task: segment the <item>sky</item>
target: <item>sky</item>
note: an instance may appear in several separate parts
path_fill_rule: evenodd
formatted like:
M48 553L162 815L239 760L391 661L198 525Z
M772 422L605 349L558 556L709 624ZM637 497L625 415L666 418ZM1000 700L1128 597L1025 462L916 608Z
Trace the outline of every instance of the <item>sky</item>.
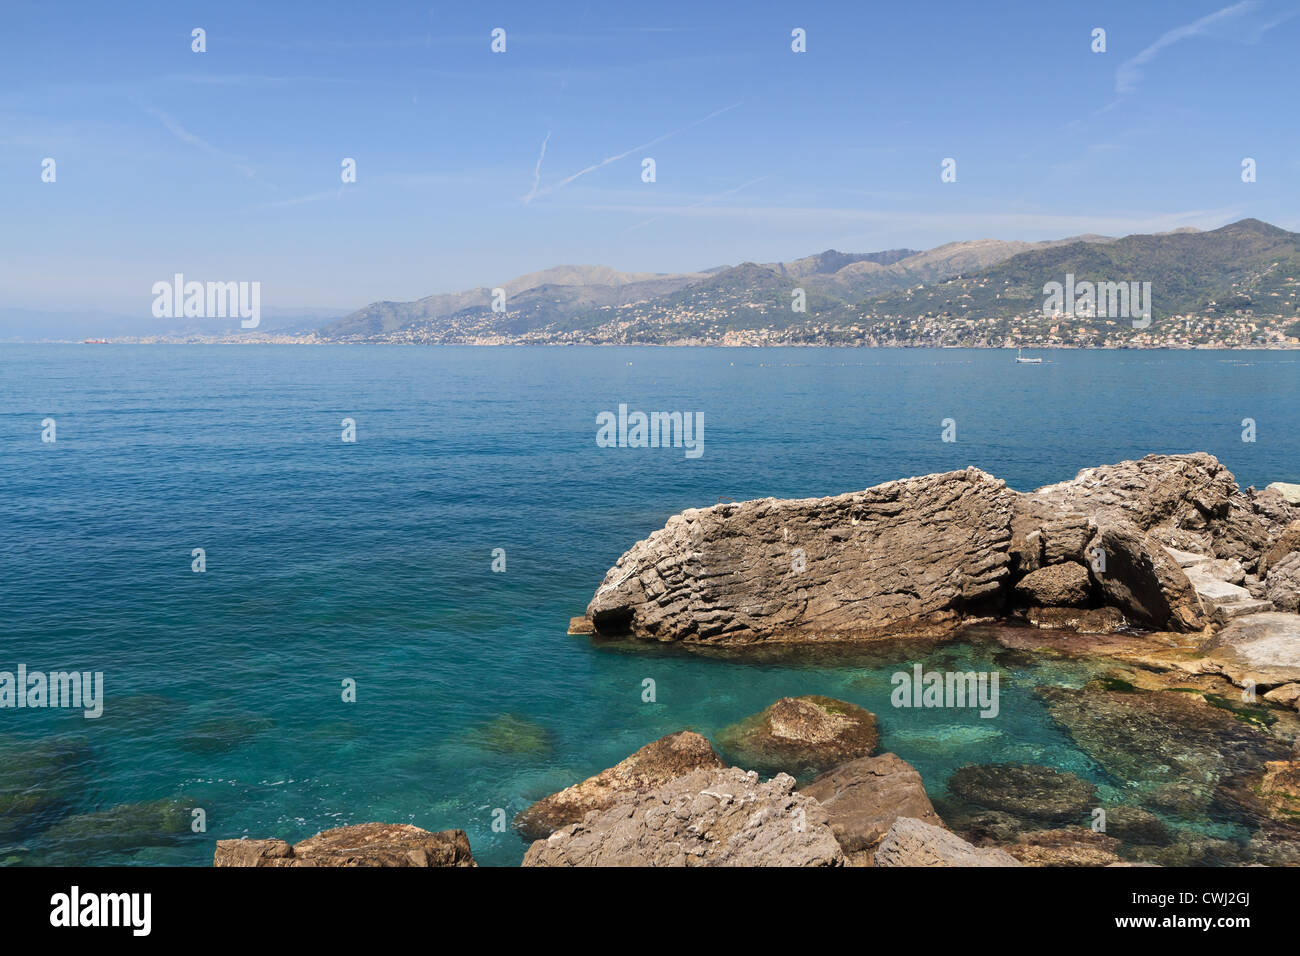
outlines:
M856 253L982 238L1033 240L1215 227L1250 215L1300 232L1300 2L1274 0L1146 2L855 2L453 3L76 2L54 4L5 0L0 16L0 307L148 314L158 280L260 281L264 308L342 309L481 286L560 264L601 264L636 272L679 272L741 262L786 260L832 248ZM956 182L941 182L941 163L955 159ZM1241 181L1245 157L1256 160L1256 182ZM356 162L356 183L341 182L342 163ZM492 31L505 30L505 53L492 51ZM194 28L205 30L206 52L192 50ZM806 52L792 51L794 29L805 30ZM1106 52L1092 51L1096 28L1105 29ZM655 160L655 182L642 181L644 159ZM45 159L54 159L55 182L42 181Z

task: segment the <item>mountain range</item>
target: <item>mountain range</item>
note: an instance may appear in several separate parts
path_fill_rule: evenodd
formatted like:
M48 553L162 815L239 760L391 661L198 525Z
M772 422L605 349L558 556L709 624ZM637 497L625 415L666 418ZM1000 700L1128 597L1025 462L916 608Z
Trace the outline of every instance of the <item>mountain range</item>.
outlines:
M787 262L741 264L676 274L626 273L603 266L563 266L511 279L499 287L503 295L485 287L404 302L376 302L320 328L319 340L340 342L529 343L981 345L1216 345L1287 344L1300 330L1300 235L1254 219L1244 219L1212 231L1188 230L1113 238L1093 234L1043 242L980 240L950 243L927 251L899 249L870 253L824 252ZM1054 316L1044 310L1044 284L1065 281L1068 274L1078 282L1151 282L1152 321L1135 325L1128 316Z
M785 262L746 262L683 273L624 272L603 265L564 265L512 278L499 285L438 294L407 302L379 301L354 311L268 308L258 330L243 332L235 320L179 319L162 328L151 316L0 309L0 341L25 341L92 336L141 341L245 341L431 344L582 344L1153 347L1290 346L1300 339L1300 235L1252 218L1211 230L1181 229L1173 232L1115 238L1092 234L1041 242L984 239L950 243L925 251L901 248L860 254L830 250ZM1071 281L1150 284L1150 319L1046 308L1047 284Z

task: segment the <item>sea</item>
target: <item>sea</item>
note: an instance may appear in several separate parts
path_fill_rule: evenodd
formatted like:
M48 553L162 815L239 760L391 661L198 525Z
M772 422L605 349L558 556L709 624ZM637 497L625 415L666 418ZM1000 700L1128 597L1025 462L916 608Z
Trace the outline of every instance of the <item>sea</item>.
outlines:
M713 736L785 695L825 694L865 706L879 716L883 745L917 767L933 795L964 764L1009 761L1048 764L1122 791L1053 721L1032 690L1042 682L1076 686L1094 675L1082 662L1007 660L992 643L785 655L706 655L673 648L598 645L566 631L620 555L679 511L729 500L836 495L901 477L978 466L1022 490L1071 478L1082 468L1155 453L1212 452L1247 486L1300 480L1300 351L1042 351L1042 365L1017 365L1009 350L756 348L109 345L0 345L0 671L102 673L102 716L66 708L0 708L0 864L210 865L216 840L244 836L299 840L327 828L371 820L466 831L480 865L518 865L527 846L507 823L531 802L610 766L657 737L685 728ZM917 664L1002 673L1000 715L890 707L891 674ZM702 452L597 440L599 418L624 411L692 414L702 426Z

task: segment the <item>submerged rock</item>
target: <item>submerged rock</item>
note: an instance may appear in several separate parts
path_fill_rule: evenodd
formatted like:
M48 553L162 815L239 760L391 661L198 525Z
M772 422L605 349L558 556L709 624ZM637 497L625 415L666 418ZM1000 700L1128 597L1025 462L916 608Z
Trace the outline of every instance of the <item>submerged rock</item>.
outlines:
M1238 805L1243 804L1274 820L1294 828L1300 828L1300 762L1293 760L1275 760L1265 764L1262 774L1234 782L1237 786L1228 794L1223 794L1224 798ZM1300 829L1290 837L1300 841Z
M1170 829L1162 819L1153 813L1140 807L1125 805L1112 805L1103 807L1105 814L1105 834L1127 844L1168 845L1173 841Z
M724 751L736 759L736 763L763 772L786 772L800 778L829 769L847 761L874 753L879 741L876 718L872 713L856 705L820 695L810 695L796 698L783 698L762 711L724 729L717 738Z
M213 754L230 752L237 749L274 725L273 719L248 715L231 715L203 721L181 738L180 745L183 749L202 754Z
M871 853L893 824L901 817L913 818L935 826L943 826L929 799L919 773L910 765L890 752L877 757L866 757L851 761L819 776L798 792L818 801L826 812L835 837L852 861L869 865Z
M846 859L833 835L825 812L816 801L794 792L794 779L784 773L762 783L756 773L730 768L694 771L649 792L620 795L609 809L589 813L582 823L567 826L529 847L522 865L526 866L841 866Z
M1080 828L1045 830L1019 834L1014 842L1005 847L1006 851L1027 866L1046 866L1091 867L1116 865L1121 862L1117 849L1119 841L1112 836Z
M471 867L475 865L464 830L429 831L407 824L366 823L327 830L292 846L279 839L252 840L246 839L218 840L212 864L217 867Z
M665 736L643 747L613 767L537 802L516 816L514 824L521 836L529 840L544 838L560 827L582 821L589 811L606 809L622 796L649 791L694 770L723 768L725 764L716 754L706 738L693 732L684 731Z
M945 829L916 819L901 818L894 823L876 848L872 865L879 867L983 867L1022 866L1021 862L1004 850L977 847Z
M195 805L193 800L182 797L119 805L106 810L67 817L54 825L43 834L43 838L52 848L49 859L52 865L68 863L84 865L87 858L96 854L132 854L147 847L174 846L197 836L191 830L191 811Z
M1200 695L1171 690L1134 692L1110 690L1097 681L1079 689L1041 687L1037 689L1054 720L1072 737L1077 745L1113 776L1136 787L1135 798L1143 805L1188 817L1218 812L1218 789L1238 777L1259 773L1267 761L1284 758L1290 747L1266 732L1260 723L1251 719L1260 708L1249 708L1224 698L1217 707Z
M956 771L947 782L949 792L969 804L1006 813L1018 818L1045 822L1082 824L1089 820L1092 809L1097 806L1095 785L1076 776L1049 767L1020 764L969 765Z
M465 739L473 746L495 753L512 755L525 754L539 755L549 753L553 746L553 735L548 728L530 719L512 714L504 714L470 730Z
M89 745L81 738L55 738L35 741L3 735L0 739L0 842L9 842L46 827L72 811L86 785L86 772L91 756Z

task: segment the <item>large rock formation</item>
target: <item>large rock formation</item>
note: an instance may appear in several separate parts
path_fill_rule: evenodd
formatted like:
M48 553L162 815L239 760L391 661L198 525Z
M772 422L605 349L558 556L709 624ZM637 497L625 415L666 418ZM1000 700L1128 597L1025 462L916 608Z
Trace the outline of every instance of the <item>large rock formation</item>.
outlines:
M471 854L467 837L463 830L432 832L407 824L369 823L326 830L292 846L283 840L273 839L256 840L244 839L218 840L212 865L220 867L472 867L476 865Z
M663 641L720 642L843 640L868 638L905 629L915 632L953 624L959 612L995 603L1008 574L1011 512L1015 494L1002 482L974 469L891 482L864 491L827 498L782 501L770 499L685 511L625 554L608 574L587 609L598 634L624 633Z
M864 640L893 635L920 636L942 632L976 616L1009 614L1019 602L1038 623L1053 619L1044 609L1079 605L1071 620L1108 606L1148 629L1201 631L1216 613L1221 619L1261 609L1246 588L1207 577L1197 585L1170 551L1233 568L1239 578L1258 572L1265 552L1300 515L1277 491L1240 492L1230 472L1210 454L1160 455L1084 470L1075 479L1022 494L976 468L890 482L861 492L820 499L762 500L684 511L619 558L587 607L592 630L598 635L716 644Z
M607 810L590 812L582 823L567 826L534 843L525 854L523 866L841 866L846 858L832 834L826 813L816 801L794 792L794 779L784 773L762 783L756 773L731 768L719 770L697 770L650 792L621 794Z
M798 792L818 801L826 811L832 831L851 861L856 864L870 865L872 852L896 821L903 816L936 826L943 826L926 793L920 774L910 765L890 752L877 757L866 757L851 761L819 776Z
M645 746L613 767L535 803L516 817L514 823L521 836L529 840L543 839L562 826L581 822L589 811L608 809L618 798L648 791L695 770L721 768L725 765L704 737L696 733L685 731L665 736Z
M717 737L726 754L735 758L738 765L768 773L784 771L801 778L829 769L848 760L871 755L875 750L879 739L876 718L872 713L854 704L819 695L783 698L756 714L724 729Z

